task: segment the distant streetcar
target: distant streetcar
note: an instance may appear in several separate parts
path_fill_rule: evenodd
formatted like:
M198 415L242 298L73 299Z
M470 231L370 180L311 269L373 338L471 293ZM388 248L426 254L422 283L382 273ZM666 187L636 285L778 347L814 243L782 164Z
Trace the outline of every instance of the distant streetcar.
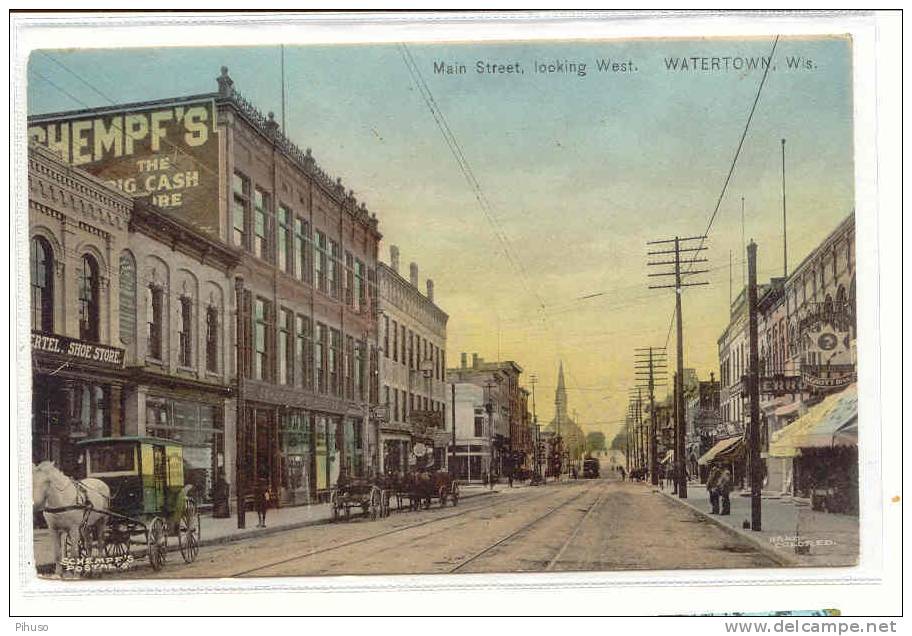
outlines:
M583 477L589 479L599 478L600 474L600 461L596 458L586 458L583 463Z

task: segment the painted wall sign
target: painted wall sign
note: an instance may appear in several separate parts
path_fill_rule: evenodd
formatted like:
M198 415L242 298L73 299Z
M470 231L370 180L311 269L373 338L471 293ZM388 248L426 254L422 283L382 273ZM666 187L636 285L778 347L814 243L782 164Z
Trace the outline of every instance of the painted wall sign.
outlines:
M218 141L216 133L216 106L212 98L143 105L115 111L102 109L29 118L28 137L46 146L67 161L132 196L147 197L154 206L174 212L213 234L218 233Z

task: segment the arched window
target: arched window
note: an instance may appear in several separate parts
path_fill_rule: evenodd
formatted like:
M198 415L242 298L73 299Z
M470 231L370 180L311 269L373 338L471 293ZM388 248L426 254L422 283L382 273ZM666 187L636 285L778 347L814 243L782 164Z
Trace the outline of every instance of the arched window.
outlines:
M119 297L119 327L121 341L125 344L130 344L135 340L137 320L137 286L135 261L131 254L125 251L121 254L119 268L119 282L120 286Z
M31 313L31 329L49 333L54 332L53 307L53 285L54 263L53 251L45 238L38 236L31 239L30 252Z
M85 254L82 258L79 274L78 298L80 333L80 339L92 342L99 342L99 335L100 307L99 308L100 284L99 267L95 258L89 254Z

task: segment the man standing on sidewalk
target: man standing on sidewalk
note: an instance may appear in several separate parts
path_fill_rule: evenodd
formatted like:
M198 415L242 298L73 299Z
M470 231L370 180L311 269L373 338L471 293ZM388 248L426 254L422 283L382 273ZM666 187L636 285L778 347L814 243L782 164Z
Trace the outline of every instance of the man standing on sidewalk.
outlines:
M709 496L711 507L711 514L719 514L719 499L718 482L720 475L720 471L717 465L713 464L707 478L706 486Z
M721 502L722 509L720 515L730 515L730 493L732 489L732 477L728 468L726 466L721 472L718 479L717 488Z

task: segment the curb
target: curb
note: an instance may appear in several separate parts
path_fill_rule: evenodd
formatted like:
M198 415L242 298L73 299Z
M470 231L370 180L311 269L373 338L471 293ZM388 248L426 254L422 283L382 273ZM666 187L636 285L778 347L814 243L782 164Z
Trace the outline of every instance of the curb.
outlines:
M660 494L667 499L683 506L732 536L749 542L760 552L782 566L787 567L798 567L802 565L799 561L778 551L752 536L732 527L692 504L663 491L652 491Z

